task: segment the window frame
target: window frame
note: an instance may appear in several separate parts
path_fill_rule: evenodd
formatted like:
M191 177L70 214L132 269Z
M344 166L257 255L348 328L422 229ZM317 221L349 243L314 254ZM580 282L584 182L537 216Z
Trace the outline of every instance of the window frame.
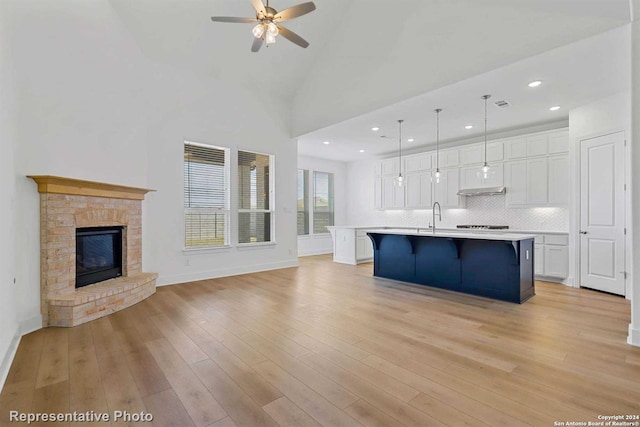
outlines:
M236 239L236 244L239 249L243 248L263 246L271 246L277 244L276 227L276 196L275 192L276 160L276 156L270 153L262 152L252 149L238 148L235 151L235 160L236 188L234 192L236 198L237 208L235 213L236 223L235 227ZM246 209L240 208L240 193L241 185L240 180L239 161L241 152L267 156L269 157L269 190L268 199L269 209ZM270 240L263 242L240 242L240 213L269 213L270 223Z
M296 215L297 223L296 221L297 237L307 237L313 234L312 231L312 218L311 201L310 180L311 170L307 169L297 169L298 174L302 171L303 191L302 199L304 203L304 207L303 211L300 211L298 205L296 211ZM305 224L305 233L301 234L299 232L298 215L303 212ZM297 194L300 189L300 182L297 180ZM298 179L299 175L297 175Z
M182 144L183 152L183 179L184 181L184 168L187 162L184 158L185 150L188 145L197 146L204 148L219 150L223 151L224 155L224 183L224 208L209 208L214 212L216 211L224 213L224 240L223 244L195 246L187 246L187 214L188 209L199 209L184 206L184 200L186 196L183 180L183 246L183 252L188 253L206 251L213 251L230 248L231 214L231 190L230 186L231 166L231 149L227 147L193 141L185 139Z
M320 170L312 169L312 178L309 183L313 188L310 192L311 202L309 209L311 218L310 225L310 235L320 236L330 234L330 231L326 227L335 226L335 173L331 172L327 172ZM316 211L315 207L316 197L316 174L326 174L328 177L328 201L330 217L332 220L330 224L326 226L324 231L320 232L316 232L315 228L316 224Z

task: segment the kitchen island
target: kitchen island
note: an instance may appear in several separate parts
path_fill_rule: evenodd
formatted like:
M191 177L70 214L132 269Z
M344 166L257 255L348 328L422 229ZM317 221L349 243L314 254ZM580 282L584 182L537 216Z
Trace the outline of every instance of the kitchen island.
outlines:
M372 242L374 254L374 276L397 280L476 295L516 303L522 303L535 295L534 282L534 235L529 235L502 233L440 232L400 229L375 229L366 231Z

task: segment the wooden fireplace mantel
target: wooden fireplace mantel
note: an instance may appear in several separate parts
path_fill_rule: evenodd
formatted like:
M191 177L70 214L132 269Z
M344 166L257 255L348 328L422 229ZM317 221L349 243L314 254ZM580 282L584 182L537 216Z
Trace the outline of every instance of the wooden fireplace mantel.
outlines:
M146 193L151 192L156 190L96 182L46 175L32 175L28 176L38 184L38 193L50 193L74 195L88 196L135 200L143 200Z

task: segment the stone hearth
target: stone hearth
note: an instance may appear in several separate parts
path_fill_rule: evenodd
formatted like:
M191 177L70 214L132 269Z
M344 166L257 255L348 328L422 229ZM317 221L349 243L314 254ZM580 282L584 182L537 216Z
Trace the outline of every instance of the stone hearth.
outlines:
M151 190L49 176L29 176L37 182L40 195L41 277L41 310L43 318L43 326L74 326L99 318L130 306L154 294L157 274L141 272L142 250L142 201L146 193ZM122 276L80 288L75 289L76 247L76 228L118 226L123 226L122 259Z

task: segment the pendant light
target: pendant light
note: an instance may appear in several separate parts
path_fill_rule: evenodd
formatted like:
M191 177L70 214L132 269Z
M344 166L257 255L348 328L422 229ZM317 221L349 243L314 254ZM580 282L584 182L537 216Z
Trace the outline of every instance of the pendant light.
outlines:
M485 179L488 178L488 174L490 169L490 167L487 161L487 104L488 100L492 95L485 95L481 97L485 100L485 105L484 128L484 160L485 158L484 164L482 168L483 175Z
M437 184L441 181L440 180L441 173L439 169L439 114L443 110L439 108L435 110L437 118L437 124L436 145L436 170L434 176Z
M401 187L404 185L404 178L402 172L402 124L404 120L398 120L399 126L399 172L398 176L395 181L398 186Z

